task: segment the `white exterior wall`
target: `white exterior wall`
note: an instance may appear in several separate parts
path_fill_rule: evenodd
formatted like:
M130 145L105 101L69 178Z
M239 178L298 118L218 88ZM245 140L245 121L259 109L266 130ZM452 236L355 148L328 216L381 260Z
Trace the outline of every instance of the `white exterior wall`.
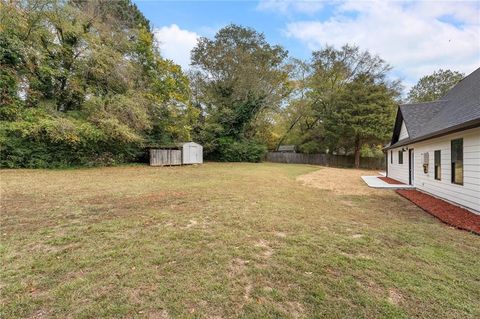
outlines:
M418 189L459 204L473 210L480 212L480 128L476 128L417 143L412 146L415 152L415 181L414 186ZM463 161L464 181L463 185L459 185L451 183L451 140L463 137ZM434 150L441 150L441 180L434 180ZM428 174L423 173L423 153L429 152L429 159Z
M203 147L199 144L192 142L187 142L189 143L184 143L182 146L182 163L185 164L199 164L203 163Z
M402 140L409 137L409 135L404 121L402 121L401 129L400 132L399 136L399 140Z
M387 176L404 183L407 184L409 183L409 172L408 151L403 152L403 164L399 164L398 157L398 151L402 149L402 147L390 150L389 150L387 155L388 157L388 169ZM391 163L391 155L393 150L393 163Z
M476 128L424 141L407 146L414 149L414 186L420 190L455 203L480 213L480 128ZM463 157L464 185L459 185L451 183L451 140L463 137ZM404 165L398 165L398 149L393 150L394 163L390 165L390 149L388 155L388 176L405 183L409 182L408 173L408 151L404 153ZM434 150L441 150L441 180L435 180L434 175ZM423 170L423 160L425 152L429 152L429 159L428 172L425 174Z

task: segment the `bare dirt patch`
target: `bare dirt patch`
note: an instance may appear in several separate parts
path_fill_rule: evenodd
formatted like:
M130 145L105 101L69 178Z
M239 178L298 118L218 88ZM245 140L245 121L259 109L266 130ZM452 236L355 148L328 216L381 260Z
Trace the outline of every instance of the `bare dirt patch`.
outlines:
M251 299L251 293L253 289L253 285L246 273L247 263L248 265L249 261L238 258L234 258L231 262L229 266L229 270L228 277L233 281L237 282L243 286L243 292L241 296L241 300L237 302L236 309L240 312Z
M300 302L294 301L289 301L276 305L279 310L286 314L290 317L295 318L301 318L304 316L305 310L303 306Z
M154 319L167 319L171 318L167 310L163 309L164 310L159 310L149 311L145 314L147 314L147 318Z
M386 293L385 289L373 280L371 278L367 278L359 277L357 280L358 285L362 287L378 298L385 298Z
M275 236L279 237L280 238L285 238L287 237L286 233L282 232L275 232Z
M47 311L45 310L39 310L35 312L29 317L27 318L31 319L41 319L48 318L49 316Z
M398 305L402 302L403 297L401 293L397 290L392 288L388 290L388 294L389 292L388 301L393 304Z
M260 256L267 259L271 257L273 254L273 249L270 247L268 242L262 239L255 244L255 247L258 247L262 249L262 252Z
M250 299L251 292L253 288L252 284L251 283L247 283L247 285L245 286L243 298L244 298L245 302L248 302Z
M199 223L196 220L192 219L188 221L190 222L184 227L188 229L189 228L191 228L197 225Z
M229 268L229 276L232 277L236 277L244 273L246 268L246 266L249 262L245 260L238 258L234 258L231 262Z

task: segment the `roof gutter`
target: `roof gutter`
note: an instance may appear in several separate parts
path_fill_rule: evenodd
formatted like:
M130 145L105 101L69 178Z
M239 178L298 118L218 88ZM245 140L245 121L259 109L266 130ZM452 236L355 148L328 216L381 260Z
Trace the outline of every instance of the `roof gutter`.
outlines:
M457 132L466 130L478 127L480 127L480 118L479 118L466 122L444 129L419 137L412 139L406 140L405 142L401 142L401 141L387 147L383 148L384 151L399 147L406 145L415 143L429 139L439 137Z

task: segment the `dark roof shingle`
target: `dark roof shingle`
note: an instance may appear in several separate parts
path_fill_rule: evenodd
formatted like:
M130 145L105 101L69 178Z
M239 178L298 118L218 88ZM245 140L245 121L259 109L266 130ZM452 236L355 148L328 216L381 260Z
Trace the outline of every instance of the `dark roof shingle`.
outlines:
M436 101L432 102L413 104L408 104L400 105L400 109L402 113L405 124L410 138L412 139L417 137L421 135L423 130L428 123L430 121L444 108L447 103L446 101Z
M480 67L462 80L440 99L432 102L400 105L399 110L405 123L409 135L408 139L398 141L392 139L390 148L405 145L409 143L433 137L439 134L444 134L470 124L476 126L480 126ZM399 135L394 134L394 137Z

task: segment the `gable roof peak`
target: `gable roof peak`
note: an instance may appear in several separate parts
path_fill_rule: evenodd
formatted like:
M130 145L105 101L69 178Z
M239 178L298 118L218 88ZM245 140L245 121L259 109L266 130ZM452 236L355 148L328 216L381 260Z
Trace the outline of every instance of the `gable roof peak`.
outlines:
M438 100L430 102L426 102L403 104L399 105L397 116L391 143L393 147L400 144L404 145L405 141L399 142L398 139L401 127L399 120L404 120L411 141L419 141L456 130L480 126L480 68L478 68L462 80Z

